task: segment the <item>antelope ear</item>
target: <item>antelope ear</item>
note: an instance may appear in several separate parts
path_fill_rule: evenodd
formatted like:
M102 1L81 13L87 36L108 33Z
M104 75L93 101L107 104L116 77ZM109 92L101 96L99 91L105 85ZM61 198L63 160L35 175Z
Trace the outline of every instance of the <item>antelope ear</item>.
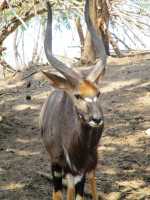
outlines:
M99 74L96 79L92 80L89 80L89 77L95 66L91 66L85 69L80 69L80 73L81 73L83 78L88 81L94 83L92 84L100 85L101 81L102 80L104 75L105 75L106 68L105 67L101 69L101 72L100 70Z
M96 95L98 91L98 90L97 86L93 83L89 82L91 81L85 80L81 83L80 82L79 89L80 95L86 97L92 97L96 96Z
M68 89L66 90L70 90L74 89L74 87L69 81L64 78L57 75L53 73L42 71L41 71L48 80L50 84L51 85L56 88L62 89L64 90Z

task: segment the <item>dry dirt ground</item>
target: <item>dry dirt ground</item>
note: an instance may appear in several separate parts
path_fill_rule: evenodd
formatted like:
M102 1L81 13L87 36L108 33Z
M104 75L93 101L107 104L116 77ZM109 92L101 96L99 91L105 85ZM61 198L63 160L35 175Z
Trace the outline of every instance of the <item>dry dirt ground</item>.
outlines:
M146 130L150 128L150 58L144 59L137 57L135 58L110 59L106 74L101 86L102 95L101 100L105 118L105 130L101 142L98 149L99 155L99 159L98 166L96 171L97 187L99 193L108 200L150 200L150 135ZM47 174L50 175L50 167L47 154L42 144L38 126L39 111L46 97L49 93L50 89L49 85L37 74L34 75L21 81L16 82L16 78L11 80L4 81L0 81L0 200L50 200L52 189L51 184L46 177ZM88 187L86 187L86 193L90 193ZM29 79L32 85L29 87ZM90 199L87 195L85 199ZM26 71L27 74L32 71ZM43 177L42 173L46 173Z

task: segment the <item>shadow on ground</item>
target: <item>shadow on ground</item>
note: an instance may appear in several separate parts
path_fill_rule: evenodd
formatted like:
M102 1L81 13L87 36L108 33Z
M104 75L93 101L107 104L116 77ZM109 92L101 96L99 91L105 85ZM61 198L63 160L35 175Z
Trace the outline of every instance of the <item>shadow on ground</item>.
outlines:
M150 60L141 61L135 64L133 63L127 64L128 60L122 62L115 60L109 64L106 75L100 87L102 92L102 96L101 101L105 117L105 130L100 144L98 149L99 155L99 159L96 174L98 191L109 200L129 199L130 200L146 200L150 199L150 139L145 130L150 128L150 82L149 78L150 72ZM38 125L38 118L41 107L50 90L48 84L41 77L36 75L16 83L12 81L7 82L1 81L0 84L0 159L0 199L6 200L7 199L12 200L16 199L21 200L38 200L42 199L46 200L51 199L52 188L48 180L45 176L41 176L41 171L50 175L50 167L47 154L45 151L41 141ZM86 193L89 193L88 183L87 182ZM27 86L30 81L30 87ZM91 199L87 197L85 199ZM29 96L32 98L27 98Z

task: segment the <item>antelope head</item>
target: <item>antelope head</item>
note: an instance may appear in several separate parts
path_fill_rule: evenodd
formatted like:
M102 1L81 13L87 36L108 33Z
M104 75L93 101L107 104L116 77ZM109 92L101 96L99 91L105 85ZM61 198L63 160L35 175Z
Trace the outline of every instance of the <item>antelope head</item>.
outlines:
M61 74L60 76L56 74L48 72L42 72L48 79L51 85L59 89L66 91L71 97L77 109L80 118L87 124L92 127L99 127L103 125L103 117L102 110L100 106L100 101L99 81L104 74L105 70L106 62L106 54L104 45L101 36L97 35L96 31L92 24L91 20L89 16L89 0L86 0L85 7L85 19L87 26L89 32L90 32L93 44L98 54L99 58L97 62L90 72L85 77L80 71L80 73L70 68L64 63L59 60L53 55L52 50L52 11L51 6L47 1L48 13L48 17L44 45L46 56L51 65Z

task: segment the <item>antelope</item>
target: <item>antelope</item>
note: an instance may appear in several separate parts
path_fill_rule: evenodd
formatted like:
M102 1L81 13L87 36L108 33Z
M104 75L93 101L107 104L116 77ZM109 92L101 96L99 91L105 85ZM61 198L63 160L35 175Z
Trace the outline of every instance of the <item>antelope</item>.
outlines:
M90 32L93 44L99 57L94 67L86 76L70 68L64 63L55 57L52 52L52 9L50 3L47 1L48 15L44 45L46 56L49 62L60 74L43 71L43 74L46 76L54 90L48 97L42 108L40 115L40 129L44 145L50 158L53 187L52 200L63 200L62 189L62 179L65 175L67 182L67 200L84 200L84 188L86 176L89 175L89 179L91 187L92 199L97 200L96 185L94 172L96 168L98 156L97 155L97 149L104 127L104 118L100 103L100 96L99 83L101 78L104 74L107 56L106 54L104 45L101 37L97 35L96 31L92 24L89 14L89 0L85 0L85 19L88 30Z

